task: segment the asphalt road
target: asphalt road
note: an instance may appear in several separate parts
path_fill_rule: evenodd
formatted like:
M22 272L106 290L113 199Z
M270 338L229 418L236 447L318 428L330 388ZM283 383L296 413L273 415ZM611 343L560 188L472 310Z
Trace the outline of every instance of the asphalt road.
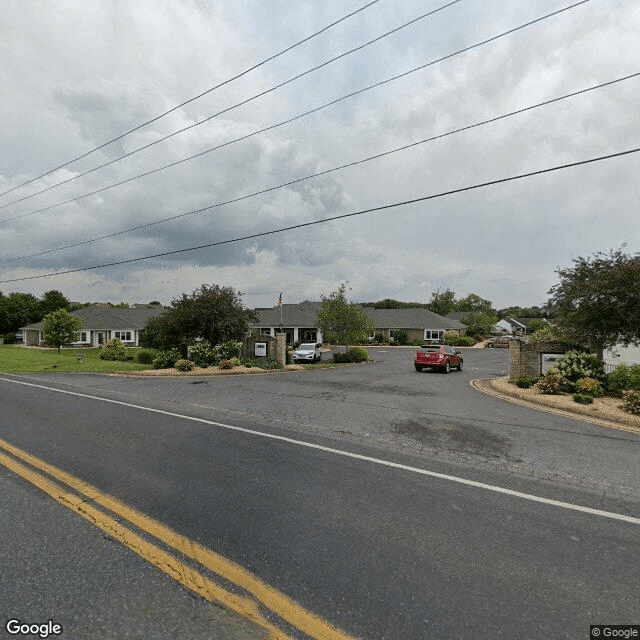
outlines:
M10 377L31 386L0 380L2 407L0 438L86 482L240 566L352 637L377 639L448 638L587 638L590 624L640 623L638 588L640 505L639 437L511 404L479 393L468 384L471 378L504 375L507 351L465 350L465 370L446 374L413 371L410 349L372 350L375 364L273 375L167 379L88 375L35 375ZM7 617L53 618L64 626L66 638L116 637L174 637L236 637L221 630L225 624L237 634L263 632L197 597L25 482L0 466L3 489L3 579L0 592ZM316 637L298 632L285 625L291 637Z

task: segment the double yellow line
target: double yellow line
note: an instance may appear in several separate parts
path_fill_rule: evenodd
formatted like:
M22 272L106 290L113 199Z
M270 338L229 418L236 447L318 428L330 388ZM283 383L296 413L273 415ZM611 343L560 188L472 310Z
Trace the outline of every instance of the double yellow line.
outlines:
M290 598L272 587L244 568L221 555L187 538L114 498L102 493L91 485L0 439L0 463L87 520L192 591L211 601L215 601L247 618L266 630L271 640L290 640L288 636L265 616L265 609L278 616L281 620L316 640L354 640L352 637L311 612L307 611ZM148 537L152 538L211 572L241 588L246 595L231 592L206 576L202 571L182 561L179 557L150 541ZM143 536L123 524L122 520L148 536Z

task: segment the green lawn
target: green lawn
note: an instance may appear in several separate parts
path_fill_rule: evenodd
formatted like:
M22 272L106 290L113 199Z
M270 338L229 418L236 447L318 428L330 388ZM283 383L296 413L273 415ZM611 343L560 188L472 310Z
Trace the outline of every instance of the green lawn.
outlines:
M121 372L150 369L151 365L139 364L133 361L108 361L99 359L99 349L68 349L62 348L60 355L55 348L47 349L29 348L13 345L0 345L0 372L10 373L27 372ZM130 354L134 356L138 349L130 349ZM83 362L78 361L77 354L83 355Z

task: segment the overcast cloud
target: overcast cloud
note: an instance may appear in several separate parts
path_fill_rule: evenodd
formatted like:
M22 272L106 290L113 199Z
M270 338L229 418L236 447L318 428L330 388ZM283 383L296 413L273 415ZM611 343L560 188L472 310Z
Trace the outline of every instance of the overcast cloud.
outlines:
M168 302L206 282L230 285L243 292L248 306L272 306L282 289L285 303L318 298L348 279L355 301L394 298L427 302L435 289L452 288L461 298L473 291L500 307L542 304L556 278L554 270L577 257L622 246L632 254L640 250L640 153L400 207L229 244L105 268L24 281L8 280L120 261L237 238L640 147L640 77L276 190L270 188L639 71L640 0L592 0L514 33L348 99L303 118L116 187L104 188L267 128L357 90L438 59L571 4L565 0L464 0L300 79L120 161L32 197L13 203L207 118L446 3L442 0L381 1L270 63L71 165L0 197L0 291L60 291L74 301ZM0 192L7 192L239 73L364 4L351 1L177 0L167 4L144 0L5 0L0 25L1 82ZM89 240L175 216L180 218L93 242ZM223 205L264 189L268 192Z

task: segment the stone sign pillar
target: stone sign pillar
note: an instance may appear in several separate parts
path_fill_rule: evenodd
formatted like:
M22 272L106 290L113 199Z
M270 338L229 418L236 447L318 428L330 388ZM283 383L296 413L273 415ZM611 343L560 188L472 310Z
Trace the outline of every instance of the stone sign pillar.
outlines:
M277 359L280 364L284 366L287 364L287 360L286 333L279 333L276 335L277 345Z

